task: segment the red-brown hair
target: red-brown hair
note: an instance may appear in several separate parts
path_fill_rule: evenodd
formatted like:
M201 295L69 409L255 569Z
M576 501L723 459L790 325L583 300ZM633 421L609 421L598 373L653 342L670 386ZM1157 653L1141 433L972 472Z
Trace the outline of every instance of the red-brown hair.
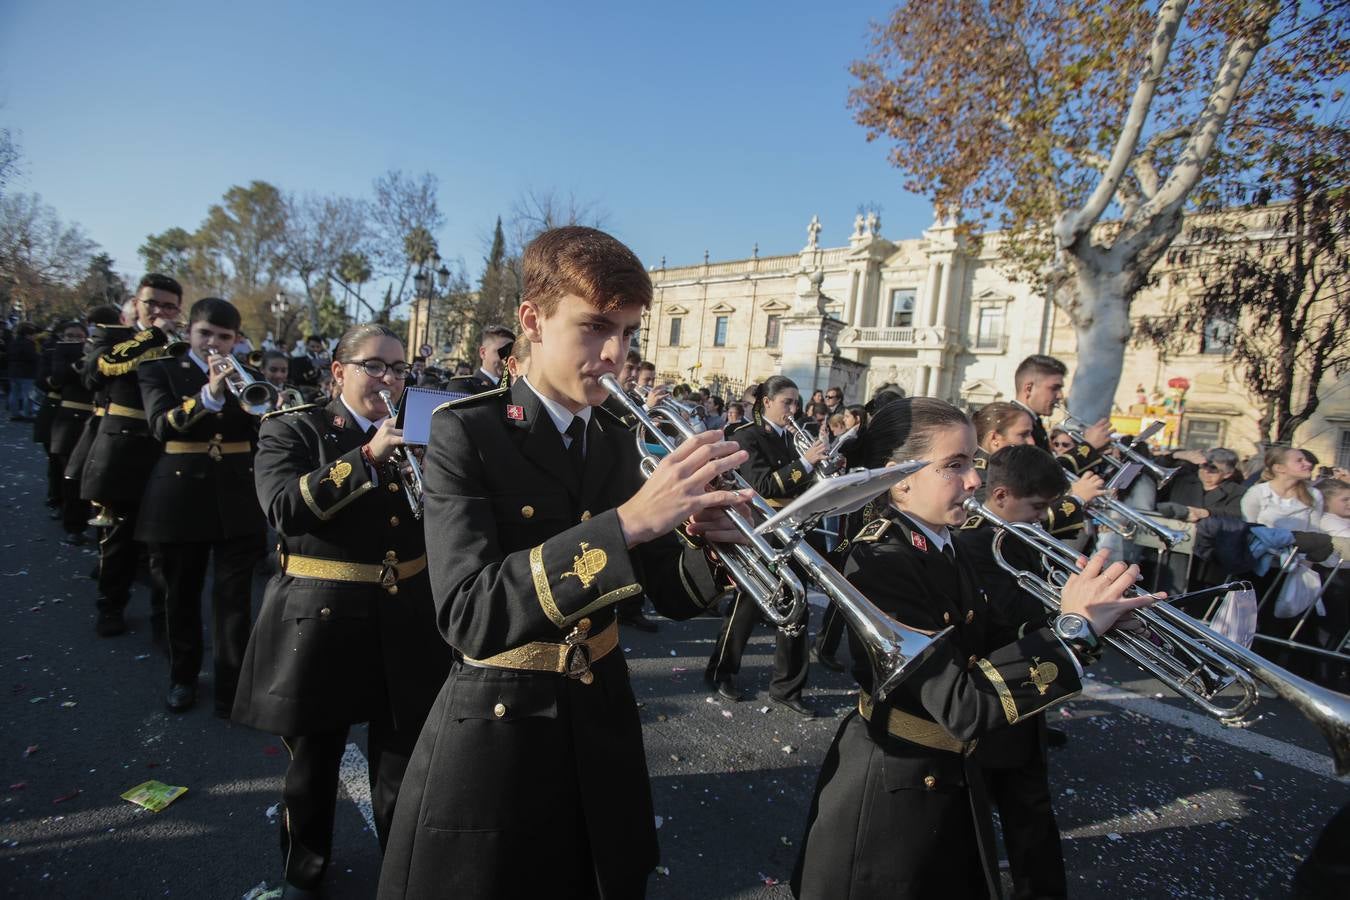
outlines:
M571 294L580 296L604 314L635 303L649 309L653 293L650 277L634 253L625 245L605 232L582 226L564 226L543 232L526 247L523 256L524 283L521 301L533 301L545 318L553 315L562 297Z

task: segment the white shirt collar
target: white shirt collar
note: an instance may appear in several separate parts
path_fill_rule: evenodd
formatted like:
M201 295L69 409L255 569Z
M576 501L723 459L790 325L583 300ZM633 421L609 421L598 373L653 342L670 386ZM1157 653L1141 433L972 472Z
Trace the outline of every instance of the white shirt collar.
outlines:
M207 362L197 355L194 349L189 349L188 354L189 358L204 372L209 373L209 368Z
M1011 402L1032 416L1035 421L1041 421L1043 417L1038 413L1025 404L1018 400L1014 399Z
M942 552L951 541L950 530L944 525L939 532L935 532L915 517L910 516L902 511L908 522L920 530L932 543L938 552Z
M500 380L499 376L495 376L480 366L479 374L493 384L497 384Z
M368 431L372 425L377 428L389 417L387 415L374 422L367 419L354 411L347 403L346 399L340 396L340 400L352 418L360 427L363 432Z
M786 426L780 426L765 418L765 424L769 425L779 437L783 437L786 432Z
M580 416L585 424L588 428L593 408L589 406L574 414L563 405L541 394L530 382L527 376L521 379L540 401L560 434L565 436L574 416Z

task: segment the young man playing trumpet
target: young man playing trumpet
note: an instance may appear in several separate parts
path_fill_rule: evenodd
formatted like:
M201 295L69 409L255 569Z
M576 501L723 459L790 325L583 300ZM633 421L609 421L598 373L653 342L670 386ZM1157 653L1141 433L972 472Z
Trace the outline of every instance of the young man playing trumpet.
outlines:
M252 571L263 552L265 524L253 487L253 462L259 418L243 410L226 381L248 377L228 363L241 319L235 306L220 298L204 298L190 308L187 351L143 365L140 371L140 384L150 431L164 445L145 490L136 538L158 548L162 558L167 589L166 616L170 662L170 685L166 702L171 711L182 712L193 706L203 653L201 599L209 560L214 562L213 607L214 697L217 716L229 717L250 628Z
M616 376L653 293L649 276L635 255L616 239L595 229L572 226L545 231L526 248L519 329L531 344L529 372L513 385L451 402L434 415L424 470L428 568L439 629L456 654L451 671L427 719L404 778L382 869L381 898L640 897L659 857L639 717L618 638L615 604L645 591L661 614L684 619L701 613L717 592L702 545L738 540L724 509L750 499L738 492L707 489L709 484L747 459L737 445L710 431L684 442L643 482L632 434L601 408L608 395L601 376Z

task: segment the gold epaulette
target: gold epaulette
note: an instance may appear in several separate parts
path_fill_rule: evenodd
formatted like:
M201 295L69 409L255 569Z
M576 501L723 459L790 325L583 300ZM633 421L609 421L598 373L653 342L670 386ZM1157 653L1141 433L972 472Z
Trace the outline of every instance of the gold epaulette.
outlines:
M974 459L973 468L977 470L987 470L987 459L982 456L978 456Z
M452 409L469 405L473 402L487 398L500 396L509 392L511 386L504 384L491 390L454 399L441 404L433 410L433 415L447 409Z
M313 403L307 403L299 405L283 408L266 413L259 419L260 423L270 418L275 416L305 411L323 409L320 405Z
M972 515L967 518L964 523L960 526L960 530L976 529L980 527L984 524L984 517L979 515Z
M874 542L880 539L891 525L891 520L887 518L879 518L865 525L852 539L851 543L868 542Z

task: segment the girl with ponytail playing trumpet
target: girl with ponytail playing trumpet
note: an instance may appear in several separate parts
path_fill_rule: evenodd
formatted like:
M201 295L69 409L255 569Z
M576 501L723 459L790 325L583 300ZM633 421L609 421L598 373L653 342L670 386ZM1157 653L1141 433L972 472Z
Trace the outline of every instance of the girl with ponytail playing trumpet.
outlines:
M908 627L936 630L951 626L955 634L881 703L872 696L872 675L866 664L853 666L861 690L858 709L846 715L822 767L792 885L799 898L986 897L1000 894L989 809L978 768L970 755L980 736L1022 720L1081 691L1081 668L1095 661L1098 639L1125 613L1155 599L1122 597L1138 578L1138 569L1095 557L1063 586L1060 615L1050 624L1027 628L1020 636L996 617L962 553L953 546L952 531L967 518L962 505L977 487L975 432L966 416L947 403L929 398L905 398L884 406L870 422L858 461L869 468L922 459L929 465L899 483L875 503L880 513L852 539L844 574L880 608ZM853 659L867 658L854 646Z

